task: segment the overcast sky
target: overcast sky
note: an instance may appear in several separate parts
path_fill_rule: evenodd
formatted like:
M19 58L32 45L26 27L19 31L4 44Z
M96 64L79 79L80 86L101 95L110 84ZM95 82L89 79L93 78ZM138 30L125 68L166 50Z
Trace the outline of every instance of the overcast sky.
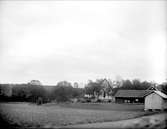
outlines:
M124 79L132 79L136 78L143 80L162 82L167 78L166 60L167 26L167 1L145 1L141 0L136 2L130 1L77 1L47 1L34 1L36 2L28 1L7 1L9 2L1 1L0 4L0 83L25 83L33 79L39 80L44 84L55 84L59 81L66 80L72 82L76 81L85 83L89 79L104 78L104 77L113 79L117 76L120 76Z

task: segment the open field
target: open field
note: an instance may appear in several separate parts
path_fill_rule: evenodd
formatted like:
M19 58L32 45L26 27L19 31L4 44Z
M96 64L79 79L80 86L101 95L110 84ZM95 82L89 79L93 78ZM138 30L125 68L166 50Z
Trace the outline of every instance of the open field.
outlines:
M109 104L84 104L80 103L72 104L73 103L67 104L45 104L41 106L33 105L35 104L23 103L1 103L0 108L0 113L13 124L29 127L33 126L34 127L59 127L63 126L79 124L83 124L99 122L115 121L133 118L141 116L148 114L149 113L144 112L143 109L143 105L128 105L111 103Z
M125 104L109 103L71 103L67 104L60 104L61 106L67 108L65 107L69 108L86 109L101 110L120 111L128 111L143 112L144 108L144 105L142 104L127 104L129 103Z

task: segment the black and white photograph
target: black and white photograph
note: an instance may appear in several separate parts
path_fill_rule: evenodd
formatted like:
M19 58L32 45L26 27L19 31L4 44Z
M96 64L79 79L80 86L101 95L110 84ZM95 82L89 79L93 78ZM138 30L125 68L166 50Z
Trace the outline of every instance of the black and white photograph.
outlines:
M0 0L0 128L3 129L64 129L89 129L93 128L104 129L167 129L167 27L167 0Z

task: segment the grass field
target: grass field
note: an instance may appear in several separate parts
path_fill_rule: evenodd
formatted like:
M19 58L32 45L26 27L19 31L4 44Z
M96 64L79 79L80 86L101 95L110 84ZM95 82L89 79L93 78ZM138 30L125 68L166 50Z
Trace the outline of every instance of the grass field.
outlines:
M133 105L117 104L113 103L107 104L87 104L79 103L73 104L75 103L65 104L45 104L41 106L33 105L35 104L23 103L1 103L0 108L0 112L2 116L4 116L13 124L29 127L33 126L34 127L58 127L62 126L78 124L91 123L109 121L114 121L132 118L138 117L146 114L147 113L143 111L143 105Z
M87 109L100 110L121 111L128 111L143 112L144 108L144 105L142 104L125 104L109 103L71 103L67 104L61 104L59 105L65 108L74 108L79 109L77 108L82 109Z

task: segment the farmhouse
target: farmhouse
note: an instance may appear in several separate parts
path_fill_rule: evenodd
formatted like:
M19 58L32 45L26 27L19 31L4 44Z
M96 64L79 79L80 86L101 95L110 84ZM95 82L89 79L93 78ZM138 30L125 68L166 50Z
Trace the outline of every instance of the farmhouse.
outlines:
M118 103L144 103L144 100L145 96L152 92L152 90L118 90L115 95L115 102Z
M145 109L143 110L158 110L156 109L161 110L167 109L167 95L161 92L161 91L155 90L157 91L154 91L146 95L145 100Z
M112 92L111 88L112 90L110 82L106 79L105 78L102 82L101 86L103 87L100 92L102 94L99 95L99 99L102 100L111 100L112 98L111 94Z

